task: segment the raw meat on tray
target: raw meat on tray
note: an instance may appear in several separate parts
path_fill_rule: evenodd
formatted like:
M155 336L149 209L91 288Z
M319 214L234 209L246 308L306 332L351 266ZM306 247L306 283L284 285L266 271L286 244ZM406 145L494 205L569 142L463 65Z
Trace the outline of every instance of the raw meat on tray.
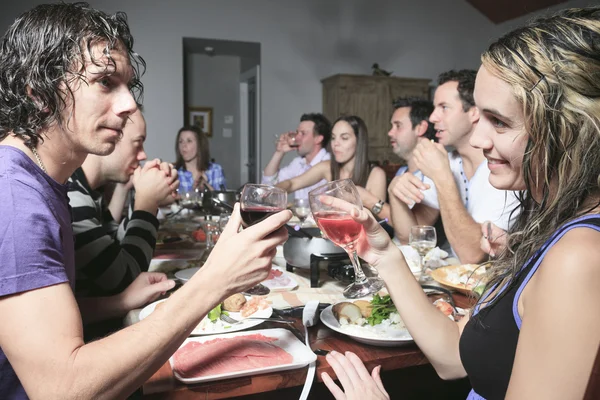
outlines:
M258 334L254 334L227 338L220 338L202 342L190 341L176 352L173 357L173 368L182 378L191 378L225 374L233 372L274 366L291 363L294 359L289 353L272 343L278 339Z

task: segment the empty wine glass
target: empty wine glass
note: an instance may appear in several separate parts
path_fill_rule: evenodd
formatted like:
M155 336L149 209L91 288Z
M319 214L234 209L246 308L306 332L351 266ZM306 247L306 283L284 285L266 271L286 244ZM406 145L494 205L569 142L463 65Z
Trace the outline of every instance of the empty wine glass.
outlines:
M319 227L332 242L341 247L349 254L355 273L355 281L346 288L343 293L346 298L360 298L377 292L385 286L383 280L377 277L366 277L360 264L356 250L356 245L363 230L362 225L354 220L350 214L351 207L362 208L362 202L359 194L353 182L349 178L330 182L310 191L309 196L310 208ZM332 205L328 202L323 202L328 196L343 200Z
M219 217L219 229L220 233L222 233L228 223L230 219L231 214L229 213L221 213Z
M181 190L177 189L177 192L180 198L179 202L181 207L188 209L192 209L197 207L199 202L199 194L197 190L193 189L185 190Z
M209 253L214 246L215 242L215 237L219 232L219 222L214 218L210 215L206 215L201 223L201 227L206 235L206 247Z
M201 229L205 232L206 239L205 243L206 247L201 256L199 260L203 265L205 261L206 262L214 247L217 236L219 233L219 225L218 221L214 220L211 215L205 215L200 224Z
M432 280L431 276L426 273L424 258L431 249L435 248L437 242L436 229L432 226L417 225L411 227L409 239L409 243L419 254L419 268L421 272L419 281L423 282L427 282Z
M296 198L294 201L294 211L295 215L299 218L301 227L305 220L307 218L311 211L310 209L310 205L308 199L302 198Z
M273 214L286 209L287 203L287 192L274 186L254 184L246 184L243 189L240 200L240 211L243 226L248 227L261 221ZM265 295L270 293L269 288L259 283L255 286L243 292L252 295Z

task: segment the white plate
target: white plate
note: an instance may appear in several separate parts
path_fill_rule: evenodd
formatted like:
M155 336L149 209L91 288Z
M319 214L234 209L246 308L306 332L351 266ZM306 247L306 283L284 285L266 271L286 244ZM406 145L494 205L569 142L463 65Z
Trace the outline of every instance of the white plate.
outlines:
M198 256L194 258L186 259L185 258L179 259L167 259L153 258L150 263L148 270L151 272L160 272L169 273L175 271L187 269L193 267L197 267L201 266L201 262Z
M350 337L358 342L376 346L387 347L392 347L401 346L405 344L410 343L413 341L412 337L406 329L399 331L397 336L391 337L380 337L371 332L366 331L363 333L356 332L357 328L351 332L345 329L343 329L333 314L332 309L333 305L326 308L321 312L320 317L321 320L326 326L335 331Z
M295 369L303 367L316 360L317 356L288 330L280 328L274 328L240 333L226 334L208 337L190 338L186 339L180 347L182 347L190 341L203 342L217 338L227 338L259 334L278 339L272 343L289 353L293 358L292 363L274 366L238 371L222 374L206 376L194 378L183 378L173 369L175 377L182 382L187 384L219 380L228 378L250 376L261 373L265 373ZM172 356L169 360L172 368L174 363Z
M228 324L220 320L216 323L220 326L210 325L211 323L206 316L195 329L191 332L191 336L209 335L226 333L239 331L259 325L264 321L260 320L244 319L239 312L228 312L229 316L242 322L235 324ZM163 299L150 304L142 309L139 315L139 319L142 320L151 314L154 310L157 304L158 304L169 299ZM273 310L271 306L269 306L263 310L259 310L249 316L251 317L269 318L272 314ZM209 328L209 329L203 329L203 325ZM252 297L246 296L247 301Z
M177 279L183 282L186 282L191 279L194 274L201 269L199 268L201 267L191 267L193 268L189 268L177 271L174 275Z
M283 291L287 291L292 290L298 287L297 281L288 272L283 269L276 267L272 267L273 270L277 270L282 272L281 276L274 279L266 280L261 283L266 286L273 292Z

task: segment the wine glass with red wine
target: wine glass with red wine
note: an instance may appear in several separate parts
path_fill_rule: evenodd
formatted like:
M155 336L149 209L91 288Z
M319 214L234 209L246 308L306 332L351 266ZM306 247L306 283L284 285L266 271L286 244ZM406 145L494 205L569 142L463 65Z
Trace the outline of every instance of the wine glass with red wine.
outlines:
M242 225L246 228L255 224L278 212L285 210L287 207L287 192L279 188L270 185L250 184L246 184L243 189L240 200L240 212L242 219ZM269 288L259 283L255 286L245 291L244 293L255 295L265 295L270 292Z
M363 230L362 225L354 220L350 214L351 207L362 208L362 202L359 194L352 180L346 179L329 182L309 192L309 200L312 213L319 227L332 242L341 247L349 254L355 273L355 281L346 288L343 293L346 298L358 298L376 293L385 286L383 280L377 277L366 277L360 264L356 251L356 245ZM323 202L328 196L343 200L332 205Z

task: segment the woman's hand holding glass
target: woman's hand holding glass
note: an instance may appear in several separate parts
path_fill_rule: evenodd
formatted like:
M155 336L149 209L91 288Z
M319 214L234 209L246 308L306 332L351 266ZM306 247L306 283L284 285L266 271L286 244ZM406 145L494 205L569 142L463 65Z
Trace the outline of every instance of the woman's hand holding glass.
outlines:
M389 236L381 226L370 213L363 208L359 209L344 200L332 197L323 197L322 201L329 204L334 207L344 210L357 222L363 226L363 231L356 244L356 250L359 257L378 270L380 275L387 269L395 269L405 261L401 251L392 242Z
M377 277L366 277L358 260L357 245L363 232L363 227L353 218L357 211L362 210L362 202L354 184L350 179L331 181L309 192L309 200L312 213L319 227L333 243L341 247L349 254L355 273L355 281L343 290L343 295L348 298L360 298L377 292L385 286L383 280Z

